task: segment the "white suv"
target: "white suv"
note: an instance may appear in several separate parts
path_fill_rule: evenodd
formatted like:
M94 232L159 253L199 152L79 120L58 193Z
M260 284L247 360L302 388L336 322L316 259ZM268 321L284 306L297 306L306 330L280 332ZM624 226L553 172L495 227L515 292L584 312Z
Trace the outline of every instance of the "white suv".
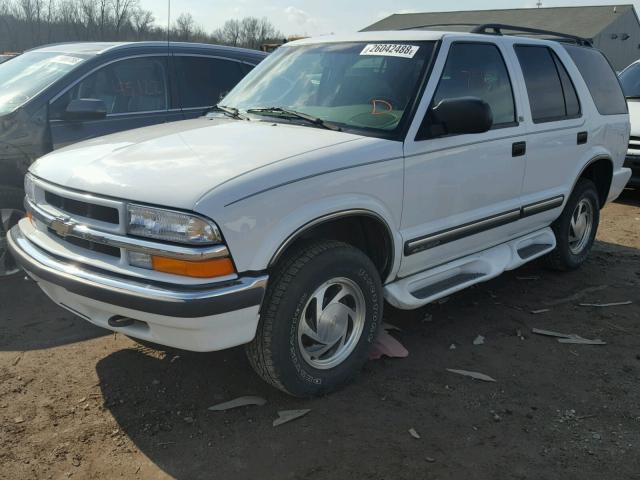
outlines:
M574 269L584 262L595 238L601 208L619 195L631 173L622 167L629 137L628 109L615 74L602 54L578 38L573 45L501 34L496 26L489 33L464 34L422 31L376 32L308 39L284 45L255 69L205 118L135 130L81 143L43 157L32 166L26 182L28 216L8 236L9 247L19 263L58 304L93 323L142 340L194 351L212 351L245 344L250 362L264 380L294 396L321 395L344 384L362 367L382 322L384 300L401 309L417 308L542 256L557 270Z

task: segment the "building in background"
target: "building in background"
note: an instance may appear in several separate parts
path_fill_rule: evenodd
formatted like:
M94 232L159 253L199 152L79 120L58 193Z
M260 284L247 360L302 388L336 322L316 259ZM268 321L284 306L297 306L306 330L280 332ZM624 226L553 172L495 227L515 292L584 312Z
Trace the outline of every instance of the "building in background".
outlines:
M640 22L633 5L605 6L565 7L491 10L398 14L391 15L367 27L362 31L407 29L416 28L438 30L467 31L479 24L496 23L536 28L571 34L590 39L596 47L605 53L616 70L621 70L640 57Z

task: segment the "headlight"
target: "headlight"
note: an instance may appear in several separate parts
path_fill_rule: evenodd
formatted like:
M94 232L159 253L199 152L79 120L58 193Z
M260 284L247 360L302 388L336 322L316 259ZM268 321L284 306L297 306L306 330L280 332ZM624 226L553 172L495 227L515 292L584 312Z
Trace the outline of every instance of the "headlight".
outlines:
M34 202L35 198L35 185L32 178L28 173L24 178L24 188L26 197L30 202Z
M222 239L218 228L215 224L203 218L179 212L137 205L129 204L128 209L129 216L128 233L133 235L167 241L188 244L209 244L220 243Z

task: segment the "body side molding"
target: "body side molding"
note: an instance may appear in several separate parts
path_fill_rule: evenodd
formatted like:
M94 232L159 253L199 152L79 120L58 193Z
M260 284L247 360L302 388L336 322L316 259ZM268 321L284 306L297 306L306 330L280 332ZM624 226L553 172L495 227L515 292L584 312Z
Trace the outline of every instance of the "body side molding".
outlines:
M404 253L406 257L428 249L473 235L517 221L522 218L560 207L564 203L565 195L559 195L520 207L522 208L507 211L458 226L439 231L434 233L406 241L404 247Z

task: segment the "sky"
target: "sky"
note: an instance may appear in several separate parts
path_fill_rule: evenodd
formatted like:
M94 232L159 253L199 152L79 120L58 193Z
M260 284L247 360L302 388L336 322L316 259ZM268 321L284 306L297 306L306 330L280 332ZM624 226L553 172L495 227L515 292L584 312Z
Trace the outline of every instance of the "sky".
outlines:
M211 31L220 26L227 20L234 18L238 19L246 16L267 17L284 35L315 35L347 33L357 31L393 13L404 13L434 11L514 8L535 8L538 0L459 0L452 2L445 2L432 0L241 0L171 0L171 15L174 19L182 12L190 12L199 24L207 31ZM635 2L627 1L622 3L606 0L595 1L583 0L542 0L543 8L556 6L617 5L633 3L640 12L640 1ZM141 6L153 11L158 24L167 24L167 0L141 0Z

